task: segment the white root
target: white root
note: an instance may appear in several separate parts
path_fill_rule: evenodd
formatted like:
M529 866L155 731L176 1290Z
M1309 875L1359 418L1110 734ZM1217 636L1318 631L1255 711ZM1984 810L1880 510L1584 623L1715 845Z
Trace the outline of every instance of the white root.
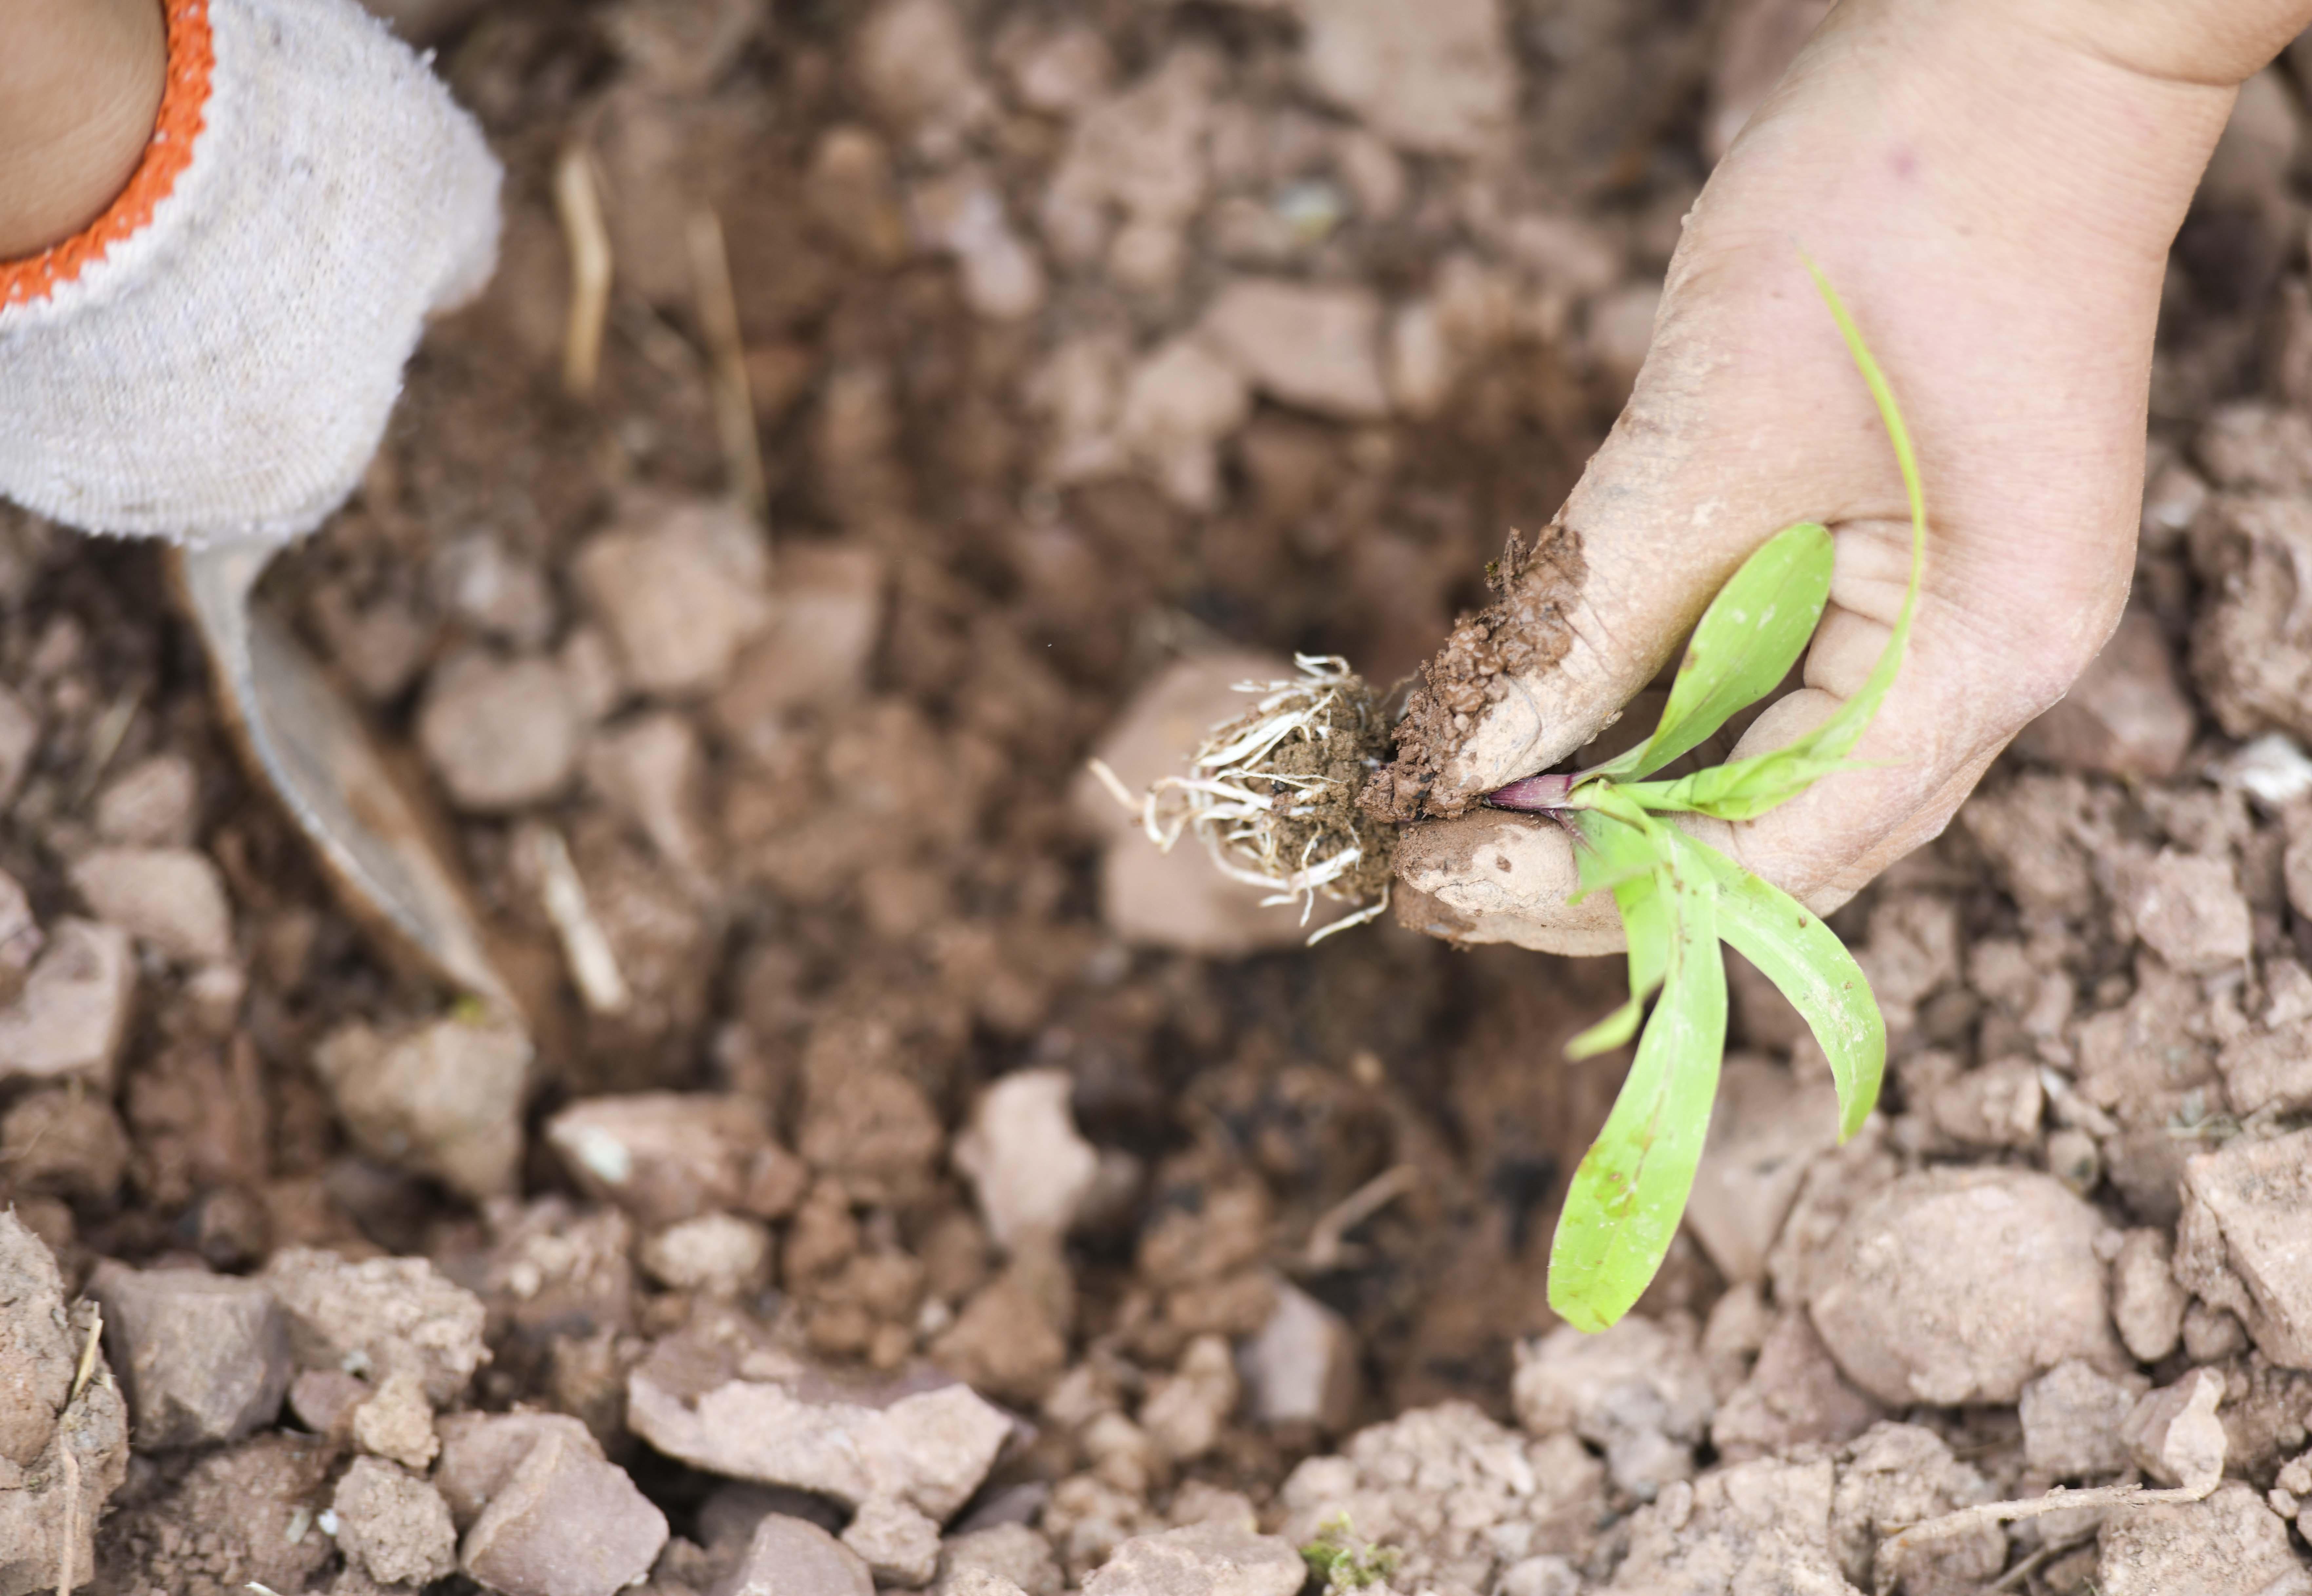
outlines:
M1264 907L1300 903L1304 927L1313 914L1317 896L1360 903L1358 911L1314 931L1309 943L1377 918L1388 905L1386 885L1374 903L1339 885L1367 856L1354 837L1309 834L1293 857L1285 854L1276 823L1309 819L1324 802L1355 796L1335 778L1264 768L1263 763L1291 738L1329 742L1338 716L1361 717L1365 711L1338 689L1353 676L1346 661L1336 657L1294 656L1302 676L1288 682L1239 682L1235 690L1258 695L1247 725L1240 717L1195 751L1187 775L1163 777L1136 797L1104 761L1090 759L1090 771L1160 850L1169 852L1186 833L1194 832L1220 871L1231 880L1265 890ZM1318 850L1327 842L1340 844L1319 859Z

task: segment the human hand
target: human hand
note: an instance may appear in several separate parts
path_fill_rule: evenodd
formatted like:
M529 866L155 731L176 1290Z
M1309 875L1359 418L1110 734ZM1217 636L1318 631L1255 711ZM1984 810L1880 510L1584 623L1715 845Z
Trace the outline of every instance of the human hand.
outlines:
M285 538L311 529L344 501L373 455L426 315L477 292L494 263L499 170L475 125L416 57L349 0L0 0L11 48L0 69L0 241L29 252L0 262L0 495L85 531L162 536L190 544ZM149 100L151 39L137 33L136 4L167 20L166 79L156 125Z
M32 253L79 231L97 217L128 181L150 141L162 90L167 58L162 14L155 0L0 0L0 262Z
M1740 738L1738 756L1765 751L1817 724L1861 684L1885 643L1906 585L1910 541L1901 480L1870 404L1805 273L1800 249L1820 260L1888 373L1918 441L1931 524L1922 597L1905 664L1849 769L1759 819L1735 825L1689 816L1692 831L1824 913L1941 828L2005 743L2065 691L2115 625L2127 593L2139 510L2150 348L2168 249L2240 83L2312 14L2305 0L2115 5L2097 0L1852 0L1835 11L1709 180L1670 268L1653 344L1625 412L1552 526L1509 579L1503 598L1440 654L1400 732L1399 759L1367 795L1409 826L1398 848L1399 918L1438 935L1574 953L1607 953L1622 944L1610 897L1566 902L1577 880L1571 836L1546 820L1476 807L1483 794L1573 755L1657 673L1720 586L1756 546L1790 522L1823 520L1836 536L1833 592L1796 690L1771 705Z

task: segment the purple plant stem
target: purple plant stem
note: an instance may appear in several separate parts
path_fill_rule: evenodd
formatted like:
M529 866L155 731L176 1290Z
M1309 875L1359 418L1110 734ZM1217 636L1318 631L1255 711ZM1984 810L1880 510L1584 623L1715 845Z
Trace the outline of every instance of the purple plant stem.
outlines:
M1487 794L1484 800L1492 807L1513 811L1534 812L1554 810L1564 807L1576 778L1569 774L1541 774L1522 779Z

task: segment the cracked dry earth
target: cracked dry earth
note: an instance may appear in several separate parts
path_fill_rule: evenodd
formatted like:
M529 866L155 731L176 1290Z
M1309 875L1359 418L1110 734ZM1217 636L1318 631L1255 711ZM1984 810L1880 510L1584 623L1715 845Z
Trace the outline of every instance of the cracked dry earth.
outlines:
M1482 575L1511 527L1543 528L1628 387L1679 216L1765 77L1756 45L1808 6L1733 4L1706 37L1691 5L1575 0L1138 3L399 0L509 164L505 259L490 296L430 335L387 448L353 505L271 577L266 600L293 623L431 798L540 1018L536 1059L378 957L233 761L151 554L0 514L0 1594L409 1592L679 1596L1290 1596L1307 1588L1454 1596L1892 1592L2281 1596L2312 1585L2312 307L2303 274L2301 62L2256 81L2170 274L2134 606L2086 681L2006 756L1952 829L1838 917L1887 1007L1894 1059L1881 1114L1839 1149L1822 1061L1772 991L1737 970L1737 1037L1691 1220L1637 1314L1594 1339L1553 1323L1541 1272L1564 1177L1611 1101L1620 1061L1561 1062L1563 1041L1616 1000L1614 964L1448 948L1379 926L1301 952L1295 909L1255 909L1195 858L1156 855L1079 772L1095 751L1136 788L1300 650L1397 678L1488 599ZM558 387L567 275L549 173L574 137L599 165L618 274L600 386L582 403ZM730 505L687 223L709 207L723 223L773 536ZM1984 1504L2133 1481L2190 1497L2002 1519Z

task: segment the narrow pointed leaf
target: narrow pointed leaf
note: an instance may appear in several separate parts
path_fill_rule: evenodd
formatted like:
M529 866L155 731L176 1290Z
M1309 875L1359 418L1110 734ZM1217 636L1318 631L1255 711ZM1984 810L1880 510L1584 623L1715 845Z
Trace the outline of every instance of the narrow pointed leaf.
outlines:
M1922 575L1926 534L1926 510L1914 446L1890 386L1843 302L1817 266L1809 257L1805 264L1837 325L1851 358L1869 388L1895 454L1905 490L1912 527L1912 563L1906 592L1890 636L1864 685L1826 722L1789 748L1806 744L1811 755L1836 761L1849 754L1866 730L1894 680L1907 646Z
M1906 592L1888 639L1864 685L1818 727L1775 750L1694 773L1673 782L1625 789L1650 809L1700 812L1731 821L1753 819L1796 796L1819 779L1842 768L1878 711L1906 651L1923 572L1926 529L1923 492L1912 439L1891 388L1844 305L1819 269L1809 260L1806 263L1871 395L1889 439L1905 489L1912 526L1912 560Z
M1800 903L1699 841L1680 837L1681 849L1712 880L1718 890L1718 931L1722 939L1772 980L1807 1022L1830 1064L1842 1111L1840 1137L1843 1141L1859 1129L1877 1103L1885 1062L1886 1035L1883 1016L1864 972L1835 933Z
M1690 750L1718 731L1730 717L1769 693L1782 681L1808 642L1826 601L1833 567L1833 543L1826 527L1808 521L1786 528L1749 556L1712 602L1694 632L1659 724L1648 740L1587 774L1625 780L1642 779Z
M1725 1040L1726 985L1717 936L1715 887L1708 874L1673 859L1657 873L1657 892L1668 905L1671 929L1662 993L1646 1024L1631 1068L1604 1129L1575 1172L1552 1245L1548 1286L1550 1305L1567 1321L1588 1332L1607 1329L1627 1313L1658 1270L1683 1216L1704 1140Z
M1598 1021L1567 1041L1563 1052L1569 1060L1578 1062L1623 1046L1636 1034L1648 995L1633 988L1627 1000Z
M1797 744L1666 781L1625 784L1621 790L1646 809L1655 812L1694 812L1731 821L1751 820L1797 797L1822 777L1855 765L1850 759L1817 757Z

